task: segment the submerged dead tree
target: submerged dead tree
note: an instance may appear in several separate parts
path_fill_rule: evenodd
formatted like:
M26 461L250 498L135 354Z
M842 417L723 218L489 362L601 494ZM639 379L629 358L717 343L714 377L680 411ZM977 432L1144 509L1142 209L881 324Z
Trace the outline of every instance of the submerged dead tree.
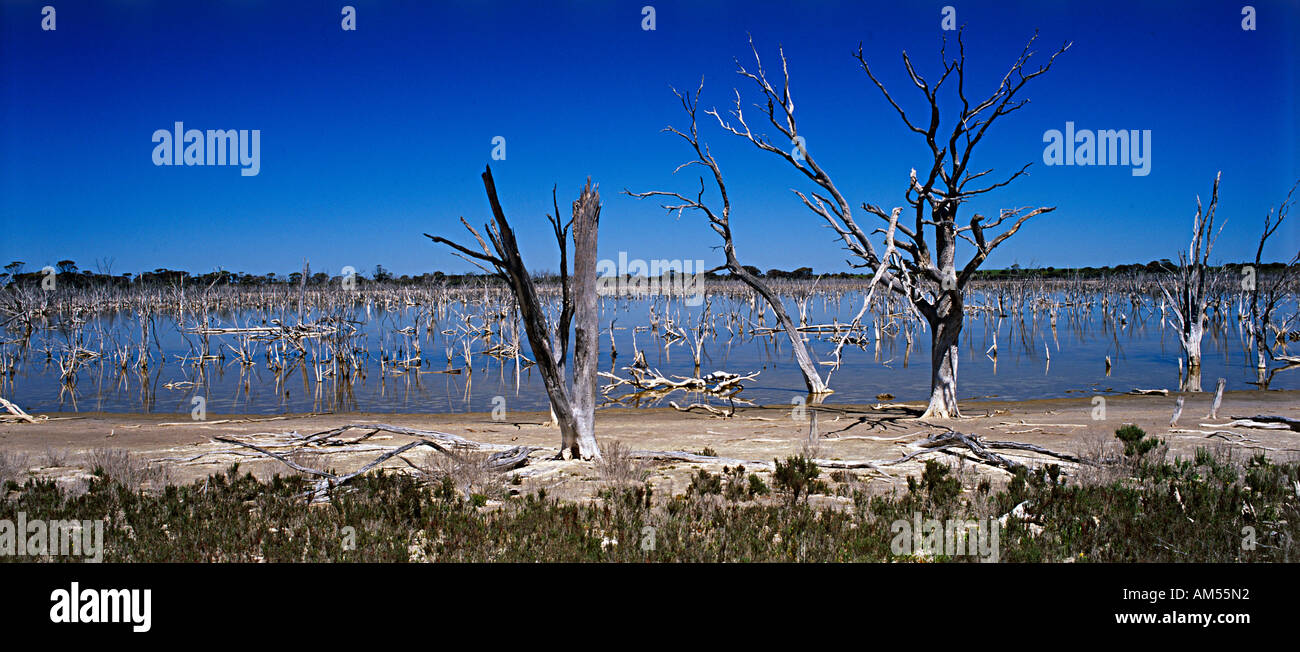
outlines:
M574 250L573 284L564 283L562 289L561 332L553 339L531 277L523 263L514 234L501 208L490 167L481 175L495 221L484 226L495 253L490 251L483 237L462 216L461 221L479 243L479 252L441 237L424 234L435 242L447 245L481 269L495 275L508 283L519 307L521 317L556 420L561 430L561 455L590 460L600 456L594 432L598 321L596 293L596 250L600 203L599 192L588 179L573 207L571 223L561 227L557 213L553 221L561 254L561 267L567 267L567 231L572 227ZM575 322L575 342L572 386L565 373L569 314ZM475 260L492 264L494 272L479 264ZM553 341L560 350L558 357L553 349Z
M1178 268L1173 270L1176 296L1172 296L1168 286L1161 280L1161 290L1174 311L1180 343L1184 351L1187 373L1183 378L1180 390L1186 392L1201 392L1201 346L1206 324L1206 309L1216 279L1209 274L1209 258L1218 235L1214 228L1221 173L1215 176L1210 203L1204 207L1198 194L1196 212L1193 219L1192 236L1187 252L1178 254Z
M879 255L869 236L893 230L898 213L865 202L861 208L890 225L869 232L856 222L851 205L813 156L796 123L787 59L780 50L782 80L778 89L769 80L751 39L756 68L753 72L740 65L737 73L753 82L765 98L756 105L781 136L778 141L753 133L745 117L739 90L730 116L738 126L709 111L724 129L783 159L820 188L808 194L795 190L803 204L833 229L856 260L853 267L888 268L883 280L894 293L905 297L930 326L932 346L931 396L923 417L960 417L956 396L959 336L964 322L964 291L987 256L1035 216L1053 211L1055 207L1003 209L994 219L976 213L967 224L959 226L958 213L963 204L1004 187L1027 172L1029 163L1001 181L982 180L994 169L971 170L972 154L995 121L1023 107L1029 100L1015 98L1028 82L1048 71L1057 57L1072 45L1066 42L1038 69L1026 71L1037 35L1031 38L992 94L973 104L967 96L965 50L958 31L959 56L949 60L942 49L943 71L933 85L915 70L906 52L901 56L907 75L929 104L922 121L909 116L872 72L860 46L855 58L909 130L924 139L929 154L923 165L913 169L903 195L914 216L911 226L897 222L898 248L908 256ZM956 257L959 237L976 250L959 268ZM941 98L940 88L951 79L955 87L945 101ZM950 124L948 133L939 133L945 106ZM1009 221L1011 225L995 235L992 230Z
M730 222L731 204L719 165L706 144L700 142L696 117L699 97L703 81L693 97L673 90L691 120L687 134L671 126L663 129L684 139L694 150L696 158L677 167L674 173L692 165L706 166L712 176L720 197L721 208L717 211L704 202L705 183L703 177L699 178L700 188L694 199L671 191L623 192L635 198L666 197L677 200L682 203L663 205L666 210L680 214L687 208L705 213L712 229L723 239L724 264L708 271L712 273L725 269L762 297L773 311L777 320L790 339L796 361L801 371L809 394L815 396L817 401L833 392L822 379L800 333L786 311L779 296L765 283L741 264L736 253Z
M1300 250L1292 257L1266 287L1262 287L1263 279L1258 278L1261 269L1263 252L1268 239L1278 230L1288 215L1295 191L1300 185L1298 180L1275 211L1271 209L1266 213L1263 230L1259 241L1249 282L1246 287L1251 296L1250 329L1257 356L1258 381L1262 389L1267 389L1269 380L1268 365L1273 356L1272 349L1269 345L1269 333L1273 314L1279 302L1286 294L1285 289L1300 262Z

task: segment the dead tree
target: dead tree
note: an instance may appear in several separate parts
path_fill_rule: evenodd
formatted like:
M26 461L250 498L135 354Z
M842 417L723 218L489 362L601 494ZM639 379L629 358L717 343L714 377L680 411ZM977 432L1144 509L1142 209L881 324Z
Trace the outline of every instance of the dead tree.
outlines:
M600 456L594 433L595 382L598 326L596 296L596 238L600 209L599 194L589 180L573 206L572 221L561 228L558 215L552 220L560 247L562 268L567 267L567 232L572 225L574 245L574 287L565 282L562 287L561 331L553 341L533 282L521 258L515 237L500 205L489 165L481 176L495 221L484 226L495 253L490 252L482 236L462 216L461 221L478 242L481 251L476 251L441 237L424 234L435 242L449 246L463 258L508 283L518 304L522 321L544 383L552 410L561 431L561 455L590 460ZM567 315L572 315L577 325L572 386L567 381L563 356L567 348ZM479 264L476 260L492 264L495 272ZM560 348L560 357L554 354L553 342Z
M575 456L580 455L585 458L599 456L594 431L594 416L598 359L599 311L597 300L597 233L601 206L598 191L588 180L578 199L573 204L572 223L574 247L574 260L572 296L566 294L565 303L573 303L575 318L572 393L573 406L578 418L576 423L577 437L575 441L564 445Z
M1273 314L1278 303L1286 294L1283 290L1300 263L1300 250L1291 258L1266 288L1261 288L1262 279L1258 278L1260 273L1263 253L1267 241L1278 229L1287 217L1296 189L1300 184L1297 180L1275 212L1271 209L1266 213L1262 235L1259 241L1248 285L1243 281L1251 295L1251 318L1250 329L1257 354L1258 379L1262 389L1267 389L1268 379L1268 363L1272 358L1272 350L1268 343L1268 334Z
M1187 373L1184 377L1180 390L1186 392L1201 392L1201 345L1206 323L1206 308L1216 280L1209 273L1209 258L1218 235L1214 230L1220 178L1220 172L1214 180L1211 199L1208 205L1203 207L1199 194L1192 227L1192 238L1186 253L1180 252L1178 256L1178 268L1173 270L1176 298L1171 293L1166 283L1161 279L1161 290L1174 311L1180 343L1184 351Z
M833 392L822 379L800 333L787 313L779 296L765 283L741 264L736 253L730 222L731 206L720 168L706 144L702 144L699 137L696 117L699 97L703 81L693 97L673 89L691 121L687 134L669 125L663 131L675 134L685 140L694 150L696 158L677 167L674 173L692 165L702 165L709 169L720 196L721 207L718 212L704 202L705 183L703 176L699 178L700 190L693 199L676 192L654 191L635 193L625 190L626 194L636 198L665 197L678 200L680 204L667 204L663 206L667 211L681 213L688 208L705 214L712 228L723 240L724 264L708 272L725 270L739 279L765 300L790 339L795 358L803 376L809 394L819 399Z
M933 85L917 72L905 51L901 59L911 80L928 102L929 112L921 126L898 105L867 64L861 45L855 59L910 130L923 138L930 152L925 164L912 170L904 196L914 215L914 225L896 224L901 236L897 245L908 257L879 256L870 236L888 231L883 227L868 232L855 221L850 204L812 155L796 124L787 60L781 49L782 82L778 90L769 80L751 39L756 68L753 72L738 64L738 73L756 84L765 101L755 104L780 135L780 143L753 133L744 115L739 90L730 117L740 126L734 126L715 111L709 111L724 129L785 160L819 188L810 193L794 190L803 204L833 229L856 261L853 267L888 268L884 281L893 292L905 297L930 326L932 345L931 396L923 418L960 416L956 399L958 344L964 318L964 290L988 255L1035 216L1053 211L1055 207L1004 209L995 219L975 214L967 225L958 225L958 213L963 203L1004 187L1027 172L1029 163L1000 182L980 181L994 170L973 171L969 168L974 150L996 120L1023 107L1029 100L1015 98L1029 81L1048 71L1057 57L1072 45L1066 42L1039 69L1026 72L1037 36L1032 37L993 93L972 106L965 89L965 49L958 31L959 56L950 60L942 49L943 73ZM948 79L955 79L955 101L951 105L951 132L940 134L941 88ZM955 266L958 237L976 247L972 257L959 267ZM897 219L897 211L887 211L875 204L863 203L862 209L888 223ZM991 231L1009 220L1012 224L996 236ZM932 244L924 230L931 228Z

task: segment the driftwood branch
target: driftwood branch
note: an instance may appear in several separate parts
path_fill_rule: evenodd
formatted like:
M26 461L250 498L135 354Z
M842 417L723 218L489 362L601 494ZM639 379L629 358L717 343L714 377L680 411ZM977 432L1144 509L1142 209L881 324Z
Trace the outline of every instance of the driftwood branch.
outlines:
M0 398L0 407L2 407L10 413L9 415L4 415L4 418L11 419L28 423L36 423L39 419L30 415L15 404L1 397Z
M350 424L304 437L289 434L291 450L278 452L267 447L230 436L215 436L212 440L252 450L263 456L276 460L297 471L318 478L314 488L301 496L315 500L322 498L332 489L342 485L393 458L418 447L427 447L454 458L461 458L452 448L480 450L495 450L484 463L485 470L492 472L504 472L526 464L530 454L540 448L525 446L509 447L472 441L447 433L380 424ZM351 445L367 438L380 431L387 431L420 438L401 446L389 449L352 472L340 474L307 466L296 461L291 457L294 452L324 447ZM357 439L340 441L332 439L350 429L365 429L370 432Z

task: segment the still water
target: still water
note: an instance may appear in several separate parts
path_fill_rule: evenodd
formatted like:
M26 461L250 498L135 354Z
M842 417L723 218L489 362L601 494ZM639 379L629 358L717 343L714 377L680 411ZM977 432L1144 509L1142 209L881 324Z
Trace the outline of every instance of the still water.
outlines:
M361 310L351 315L357 334L351 339L364 371L348 383L316 376L311 360L329 356L309 343L307 357L288 362L279 376L264 361L266 343L251 343L253 365L241 365L233 351L241 346L238 334L208 335L208 351L224 357L198 365L193 359L200 335L182 331L174 318L157 317L147 341L153 359L146 374L97 358L83 363L69 379L60 369L58 356L74 343L93 351L138 347L141 330L135 316L103 315L75 326L83 330L79 340L65 323L24 338L0 330L3 351L14 366L0 393L31 413L94 411L190 415L200 396L209 420L219 415L357 411L381 413L456 413L489 411L503 403L510 410L544 410L548 406L539 373L524 362L517 373L515 357L497 358L482 354L489 343L444 320L420 330L418 308L409 307L377 315ZM968 313L962 336L958 380L959 400L1052 398L1155 388L1178 389L1180 348L1174 327L1149 305L1133 314L1128 305L1105 318L1099 301L1070 314L1063 307L1053 330L1046 312L999 315L994 310ZM891 394L894 401L925 401L930 384L929 333L914 321L910 353L900 321L876 334L876 314L868 312L859 340L844 345L840 367L820 366L835 392L826 403L874 403L881 394ZM700 372L760 373L737 397L759 404L788 404L803 393L803 383L785 335L754 337L727 314L764 328L775 325L770 312L761 323L748 304L715 297L710 307L715 330L704 335ZM663 339L667 318L691 335L704 308L644 299L603 301L600 369L625 378L633 357L633 332L649 366L666 376L695 374L692 337ZM1255 389L1256 371L1234 318L1224 327L1210 328L1203 342L1203 389L1213 391L1219 378L1226 378L1228 389ZM835 299L816 299L805 307L806 324L850 323L861 307L862 295L850 293ZM816 359L830 362L839 337L809 333L808 344ZM1300 371L1286 370L1273 376L1271 389L1300 389ZM412 336L420 341L419 368L395 369L383 359L410 359ZM258 317L239 313L210 318L210 326L246 326ZM611 361L609 325L612 320L618 357ZM680 393L668 398L682 404L701 399ZM648 329L652 313L659 318L659 336ZM792 301L786 307L797 322L800 310ZM474 313L473 307L456 306L452 313ZM988 351L997 336L996 361ZM464 365L467 344L473 367Z

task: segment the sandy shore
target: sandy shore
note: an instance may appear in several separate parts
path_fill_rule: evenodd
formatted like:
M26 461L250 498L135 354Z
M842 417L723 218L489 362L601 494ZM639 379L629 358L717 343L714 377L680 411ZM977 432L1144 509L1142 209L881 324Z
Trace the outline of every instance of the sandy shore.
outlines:
M1130 422L1167 441L1172 455L1189 455L1199 446L1223 445L1282 458L1300 458L1300 433L1288 430L1219 427L1235 418L1266 414L1300 418L1300 391L1240 391L1225 393L1218 420L1207 419L1214 393L1188 394L1178 428L1203 431L1226 430L1242 434L1228 441L1197 432L1171 432L1169 422L1177 396L1105 396L1105 419L1094 419L1095 407L1090 397L1021 401L970 401L962 404L963 419L919 422L920 404L818 406L816 457L838 460L894 460L910 451L909 444L949 428L995 440L1031 443L1058 452L1081 453L1112 437L1116 427ZM226 453L232 446L211 440L213 436L295 432L304 435L351 424L379 423L447 432L482 443L557 448L559 431L544 424L548 415L541 413L511 413L505 421L493 421L489 412L455 415L362 413L291 415L211 415L207 421L189 421L175 415L80 413L50 414L41 423L0 423L0 451L26 455L33 474L67 480L85 477L83 454L97 448L123 448L153 460L167 460L173 481L187 482L222 470L234 460L259 476L288 471L280 462ZM635 450L700 452L707 447L723 457L769 462L802 451L809 441L810 422L794 420L790 406L739 408L731 419L669 408L600 410L596 415L599 441L617 440ZM528 484L539 483L575 497L588 494L598 484L591 463L553 462L546 451L534 452L528 468ZM683 463L660 463L651 470L659 492L683 492L694 467ZM917 460L859 474L872 486L896 485L923 465ZM330 454L328 465L338 470L352 470L378 455L374 452ZM380 433L365 440L373 446L395 446L412 440L408 436ZM68 452L64 467L42 467L48 449ZM979 473L1002 474L998 469L980 466ZM1024 460L1034 454L1007 453L1008 457ZM204 453L208 454L192 461L179 461Z

